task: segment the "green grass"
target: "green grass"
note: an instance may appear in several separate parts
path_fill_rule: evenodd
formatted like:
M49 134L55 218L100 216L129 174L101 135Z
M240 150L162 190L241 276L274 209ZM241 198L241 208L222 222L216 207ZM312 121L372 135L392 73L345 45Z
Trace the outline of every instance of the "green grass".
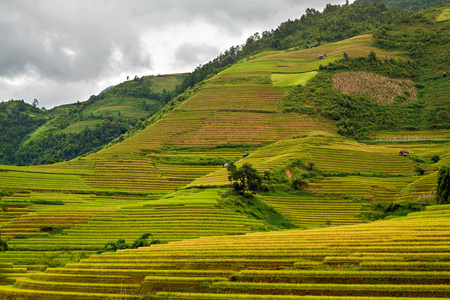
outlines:
M318 73L315 71L311 71L313 72L309 72L297 74L272 74L271 77L272 82L275 87L285 87L299 85L299 84L304 85L313 77Z
M450 19L450 8L446 8L446 10L445 8L439 16L438 16L436 20L439 21L445 21Z
M60 132L66 133L70 133L79 132L85 129L86 128L90 129L95 128L95 127L97 124L101 124L103 122L100 120L93 120L89 121L82 121L76 122L70 125Z

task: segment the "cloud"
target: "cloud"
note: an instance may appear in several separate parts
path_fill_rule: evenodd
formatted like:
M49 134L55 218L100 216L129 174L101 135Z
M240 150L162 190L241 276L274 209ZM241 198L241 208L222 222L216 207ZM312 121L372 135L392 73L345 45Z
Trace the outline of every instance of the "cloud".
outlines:
M66 82L95 79L101 76L107 76L120 69L146 66L147 70L151 67L149 54L143 49L139 34L125 23L118 25L112 12L103 9L99 6L88 5L83 8L70 1L38 1L34 2L26 1L18 1L14 7L11 0L9 5L2 7L2 15L13 15L9 18L0 18L0 33L3 38L0 48L1 57L0 64L0 77L13 77L28 73L32 70L41 77Z
M186 43L177 47L174 53L175 63L179 66L184 66L186 65L191 66L193 62L207 62L216 57L222 51L217 47L206 45L204 44L198 45L190 43Z
M329 1L269 0L234 0L222 1L200 0L127 0L79 0L75 1L63 0L0 0L0 35L2 39L0 46L0 100L16 98L31 102L35 98L48 107L59 104L82 100L110 85L120 83L126 76L158 74L192 71L196 66L205 63L232 46L245 43L246 38L256 32L274 29L282 22L300 17L307 7L323 8Z

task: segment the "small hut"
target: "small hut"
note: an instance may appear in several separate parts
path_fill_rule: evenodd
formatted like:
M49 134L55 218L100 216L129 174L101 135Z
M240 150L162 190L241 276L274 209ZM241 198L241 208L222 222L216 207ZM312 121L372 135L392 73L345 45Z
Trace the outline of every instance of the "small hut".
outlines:
M320 59L324 59L328 56L326 54L322 54L317 57Z
M409 151L407 150L400 150L399 152L401 156L408 156L409 155Z

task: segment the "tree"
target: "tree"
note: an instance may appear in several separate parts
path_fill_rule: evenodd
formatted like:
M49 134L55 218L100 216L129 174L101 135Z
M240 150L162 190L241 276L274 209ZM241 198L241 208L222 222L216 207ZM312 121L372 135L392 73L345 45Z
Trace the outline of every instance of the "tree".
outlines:
M151 237L153 237L151 233L146 233L142 235L142 236L135 240L131 247L131 249L136 249L139 247L145 247L149 246L148 238Z
M439 204L450 204L450 165L444 165L439 169L438 174L437 185L438 183L435 201Z
M261 190L262 184L262 179L258 171L249 163L243 164L238 170L234 163L230 163L227 167L229 174L228 178L231 184L235 191L244 196L252 195Z
M34 99L32 105L33 107L37 108L39 104L39 101L36 99Z
M348 61L349 59L348 55L345 51L343 54L343 59L344 61Z

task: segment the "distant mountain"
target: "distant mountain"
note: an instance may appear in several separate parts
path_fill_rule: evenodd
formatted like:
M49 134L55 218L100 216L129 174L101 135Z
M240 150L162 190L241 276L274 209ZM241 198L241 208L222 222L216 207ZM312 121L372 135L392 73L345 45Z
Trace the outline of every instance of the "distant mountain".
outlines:
M114 87L115 86L110 86L106 88L100 92L100 94L108 91Z

